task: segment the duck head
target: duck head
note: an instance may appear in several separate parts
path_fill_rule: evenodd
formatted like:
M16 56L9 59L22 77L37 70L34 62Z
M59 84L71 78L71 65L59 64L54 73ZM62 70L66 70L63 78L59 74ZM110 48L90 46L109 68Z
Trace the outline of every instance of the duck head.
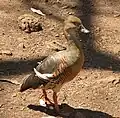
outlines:
M83 33L89 33L90 31L86 29L82 23L82 21L77 17L73 15L69 15L65 21L65 30L73 28L77 28Z

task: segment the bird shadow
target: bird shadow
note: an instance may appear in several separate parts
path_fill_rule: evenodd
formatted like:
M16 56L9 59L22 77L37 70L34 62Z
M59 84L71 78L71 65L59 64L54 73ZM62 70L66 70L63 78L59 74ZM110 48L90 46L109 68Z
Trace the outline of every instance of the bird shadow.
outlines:
M19 74L30 72L33 68L37 66L37 62L39 62L45 59L47 57L45 56L41 56L40 58L27 60L20 59L22 60L17 59L5 61L1 61L0 64L0 76L4 76L15 75L21 75Z
M47 108L42 106L36 105L31 105L33 104L28 105L28 108L33 110L35 111L39 111L47 114L51 116L66 118L113 118L112 116L106 113L99 111L95 111L87 109L80 108L76 108L72 107L67 104L64 103L64 104L59 105L60 111L60 113L58 113L53 109L48 109L48 106Z

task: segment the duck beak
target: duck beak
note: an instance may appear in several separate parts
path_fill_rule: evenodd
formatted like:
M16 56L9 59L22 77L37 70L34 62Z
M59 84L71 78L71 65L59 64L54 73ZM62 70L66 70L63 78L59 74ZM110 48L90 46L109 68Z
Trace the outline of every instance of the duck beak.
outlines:
M82 25L81 28L81 32L86 33L86 34L91 32L88 30Z

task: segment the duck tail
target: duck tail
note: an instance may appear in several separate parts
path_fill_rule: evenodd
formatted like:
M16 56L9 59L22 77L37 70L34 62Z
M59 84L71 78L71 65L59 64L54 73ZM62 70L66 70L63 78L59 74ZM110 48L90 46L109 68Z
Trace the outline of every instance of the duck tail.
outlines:
M20 88L20 92L22 92L30 88L36 89L37 88L41 85L45 83L45 82L40 79L41 78L36 77L34 73L33 73L29 75L24 79L22 84Z

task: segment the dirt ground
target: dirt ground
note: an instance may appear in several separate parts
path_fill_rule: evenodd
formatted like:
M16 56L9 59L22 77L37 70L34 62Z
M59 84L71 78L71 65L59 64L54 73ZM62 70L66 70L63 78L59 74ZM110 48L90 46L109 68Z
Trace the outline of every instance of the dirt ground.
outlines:
M68 118L105 118L120 117L120 24L120 0L1 0L0 3L0 79L6 79L14 81L15 80L20 83L23 81L24 77L30 73L38 62L46 56L54 52L54 47L51 46L53 40L66 46L66 40L63 34L63 19L67 17L70 14L74 14L81 18L86 28L90 30L90 35L83 35L83 45L85 56L85 63L83 69L77 76L74 80L63 86L59 94L59 103L65 110L70 111ZM38 89L34 90L28 90L22 93L19 92L19 85L15 85L7 82L0 81L0 118L40 118L44 116L65 117L61 115L57 116L53 111L39 106L39 101L41 94L41 90ZM26 33L20 30L18 26L17 20L19 16L25 14L30 14L36 17L40 18L43 30L38 32ZM29 9L33 7L41 10L47 16L41 16L34 13ZM12 55L1 54L2 51L10 51ZM51 91L48 92L49 96L51 97Z

